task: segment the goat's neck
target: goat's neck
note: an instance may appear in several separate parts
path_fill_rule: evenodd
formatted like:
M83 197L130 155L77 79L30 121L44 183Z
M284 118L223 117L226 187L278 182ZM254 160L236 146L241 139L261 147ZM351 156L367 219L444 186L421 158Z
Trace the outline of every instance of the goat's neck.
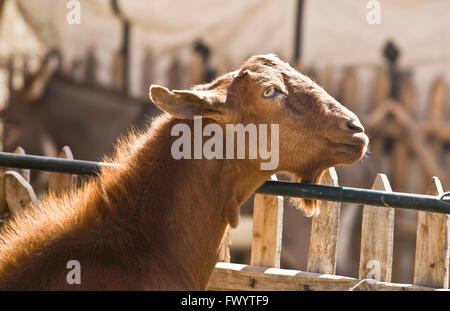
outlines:
M140 193L146 193L149 197L141 201L147 204L146 208L150 211L148 220L149 228L157 239L158 252L168 255L164 258L167 269L179 274L172 277L187 280L186 286L192 289L204 289L217 260L217 251L226 227L229 221L236 226L239 208L264 181L270 174L259 170L259 165L243 160L225 160L187 159L175 160L171 155L171 146L176 137L171 137L171 127L180 121L169 118L166 122L159 126L157 133L153 133L138 152L136 168L140 185L135 185L136 189L143 186L146 190ZM192 127L192 122L184 121Z

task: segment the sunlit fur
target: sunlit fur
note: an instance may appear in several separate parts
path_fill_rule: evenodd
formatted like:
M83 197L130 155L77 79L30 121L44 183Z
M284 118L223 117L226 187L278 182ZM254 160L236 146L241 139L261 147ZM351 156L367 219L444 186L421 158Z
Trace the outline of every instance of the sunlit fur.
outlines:
M341 119L358 119L312 81L272 55L254 57L247 61L240 70L221 77L212 83L195 88L227 95L222 108L223 116L214 120L205 119L203 126L213 121L222 125L226 123L280 124L280 158L278 170L260 171L260 160L174 160L169 150L174 139L170 132L174 125L182 122L193 128L193 121L177 119L165 113L153 121L151 127L141 132L135 131L118 141L114 155L105 160L122 165L115 168L103 168L99 178L88 180L79 189L60 197L50 194L40 202L42 213L32 209L24 211L3 227L0 237L0 289L69 290L73 289L92 290L140 290L147 289L198 290L205 289L216 262L218 247L227 224L238 226L239 208L274 172L285 172L302 182L317 182L324 170L330 166L353 163L362 157L367 147L367 138L361 134L359 138L340 128ZM65 279L69 270L65 267L69 260L78 260L81 265L81 285L69 285ZM268 100L260 96L271 83L283 88L287 95ZM315 202L308 201L301 207L310 215L315 213ZM341 145L344 140L353 145Z

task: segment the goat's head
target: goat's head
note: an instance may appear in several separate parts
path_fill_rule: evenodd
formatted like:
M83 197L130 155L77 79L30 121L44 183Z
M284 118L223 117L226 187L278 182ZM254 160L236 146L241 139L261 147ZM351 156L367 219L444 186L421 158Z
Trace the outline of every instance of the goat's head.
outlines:
M310 79L297 71L274 55L252 56L239 70L229 73L208 84L198 86L190 91L171 91L159 86L151 86L150 96L154 103L167 112L178 118L187 119L199 116L212 119L220 125L229 124L279 124L279 166L272 172L285 172L296 181L311 183L317 183L325 169L338 165L348 165L360 159L367 149L368 138L364 133L364 129L356 115L340 104L323 89ZM298 200L306 213L312 216L316 211L316 203L311 200Z

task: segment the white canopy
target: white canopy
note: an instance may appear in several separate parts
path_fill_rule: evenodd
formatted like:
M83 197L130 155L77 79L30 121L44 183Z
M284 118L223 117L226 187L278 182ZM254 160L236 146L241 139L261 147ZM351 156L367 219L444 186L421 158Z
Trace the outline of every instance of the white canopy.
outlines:
M176 55L185 67L189 62L194 40L200 39L211 48L214 63L218 66L224 61L237 68L249 55L272 52L287 60L292 59L295 30L296 0L191 0L187 1L171 0L117 0L121 11L132 23L131 40L131 95L146 96L146 83L154 82L164 84L168 81L165 73ZM369 25L366 20L368 0L305 0L302 40L302 65L306 67L312 65L319 69L332 65L339 70L342 66L357 65L362 82L370 80L374 66L383 65L381 50L388 39L392 39L401 51L400 66L414 69L414 80L418 88L420 102L424 103L432 80L440 73L450 82L450 2L446 0L381 0L381 24ZM111 66L114 52L118 50L121 38L121 24L111 9L111 0L99 0L81 1L81 25L66 24L67 0L17 0L36 22L47 41L57 46L63 51L65 69L69 69L75 59L84 59L89 49L94 51L98 64L97 78L102 84L109 85L111 81ZM143 81L144 61L149 50L155 60L154 81Z

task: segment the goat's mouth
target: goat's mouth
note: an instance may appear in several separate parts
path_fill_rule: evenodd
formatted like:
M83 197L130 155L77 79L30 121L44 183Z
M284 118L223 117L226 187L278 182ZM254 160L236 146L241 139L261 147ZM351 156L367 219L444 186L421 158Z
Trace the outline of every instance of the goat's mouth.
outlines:
M342 156L338 157L342 159L342 164L347 165L351 164L356 161L362 158L366 152L368 147L369 139L364 133L358 133L351 136L336 138L334 139L328 138L328 142L331 148L337 154Z
M335 138L334 139L330 138L328 138L328 142L333 145L338 146L340 146L352 148L358 148L364 149L368 146L369 140L368 136L366 134L362 133L358 133L351 136Z

